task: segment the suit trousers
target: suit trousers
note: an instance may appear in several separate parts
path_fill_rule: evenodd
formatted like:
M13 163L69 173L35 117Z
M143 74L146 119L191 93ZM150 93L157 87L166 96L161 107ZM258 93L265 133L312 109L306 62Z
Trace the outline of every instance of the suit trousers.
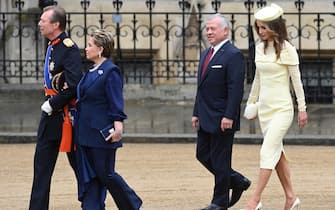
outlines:
M34 159L34 175L31 196L30 201L29 210L45 210L49 209L49 200L51 180L57 159L59 151L60 139L45 138L47 137L39 130L37 143L36 145ZM74 152L71 152L67 154L69 162L76 175L76 164ZM43 124L43 113L41 121Z
M198 131L197 145L196 150L196 156L200 163L203 165L214 175L215 181L212 203L223 207L228 209L229 195L229 191L232 171L231 166L232 147L233 143L234 135L234 131L230 130L223 132L221 130L216 133L209 133L200 128Z
M139 210L142 204L142 201L138 195L134 191L119 174L115 172L115 163L116 149L111 149L93 148L85 147L85 151L89 162L96 174L96 178L91 181L89 189L85 193L83 200L83 209L98 210L102 208L93 208L88 206L95 202L91 202L95 200L99 201L99 193L103 192L103 188L107 188L117 206L121 210Z

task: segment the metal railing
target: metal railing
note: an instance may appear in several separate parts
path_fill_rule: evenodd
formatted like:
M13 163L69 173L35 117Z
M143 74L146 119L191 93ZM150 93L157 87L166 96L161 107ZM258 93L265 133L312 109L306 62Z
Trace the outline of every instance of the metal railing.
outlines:
M211 1L213 12L204 12L202 4L193 5L185 0L177 1L180 10L172 12L153 12L157 1L151 0L142 1L147 7L148 11L134 12L122 12L122 0L110 1L116 11L110 12L87 12L90 1L79 1L83 12L67 12L67 32L78 44L82 50L86 47L88 35L96 28L105 28L115 34L116 52L112 59L124 70L124 79L126 83L153 83L157 80L173 80L177 83L182 84L195 82L197 71L199 53L206 47L206 41L204 35L204 23L207 16L220 11L221 1ZM335 13L325 13L321 12L309 13L302 13L304 1L293 1L298 11L294 13L285 13L290 40L295 44L301 56L302 77L307 93L310 102L323 103L332 103L334 97L335 83L334 77L335 19ZM40 34L37 26L41 12L38 8L28 11L23 11L23 1L16 1L18 12L0 12L0 73L2 80L6 83L15 82L19 83L43 81L43 65L46 42ZM254 73L251 67L250 50L253 43L252 19L254 6L261 7L265 5L266 1L253 1L249 0L244 2L246 12L238 13L223 13L230 22L231 34L231 41L244 51L247 61L246 69L247 83L251 83ZM312 48L306 48L306 43ZM83 52L83 62L86 63Z

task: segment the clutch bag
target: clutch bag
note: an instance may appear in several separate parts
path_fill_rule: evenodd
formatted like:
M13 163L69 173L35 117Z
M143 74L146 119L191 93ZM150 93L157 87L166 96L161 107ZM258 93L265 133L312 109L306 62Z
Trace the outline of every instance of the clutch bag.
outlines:
M111 133L115 132L114 131L114 126L115 125L111 124L106 127L100 130L100 132L102 136L106 141L108 137Z
M245 108L244 115L245 118L251 120L249 119L253 119L257 117L258 111L258 102L256 103L247 104Z

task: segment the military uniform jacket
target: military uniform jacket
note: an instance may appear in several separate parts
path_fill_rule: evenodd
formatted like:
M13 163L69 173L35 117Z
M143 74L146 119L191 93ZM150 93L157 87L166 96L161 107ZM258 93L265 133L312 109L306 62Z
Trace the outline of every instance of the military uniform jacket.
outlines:
M43 112L42 117L38 131L38 136L48 139L59 140L61 139L62 131L63 115L62 111L65 105L69 103L71 100L76 98L76 88L82 76L82 61L79 49L75 43L69 38L65 32L62 32L55 40L50 40L49 44L53 45L51 51L49 59L49 75L53 89L58 93L53 97L47 96L46 101L48 98L53 111L52 115L50 116ZM69 88L63 89L64 82L66 82Z

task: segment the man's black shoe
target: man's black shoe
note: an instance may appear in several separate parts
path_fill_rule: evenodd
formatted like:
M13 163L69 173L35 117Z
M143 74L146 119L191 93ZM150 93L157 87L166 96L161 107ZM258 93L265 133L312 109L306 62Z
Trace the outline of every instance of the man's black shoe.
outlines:
M201 210L228 210L226 208L218 206L218 205L211 203L213 204L211 204L208 206L204 208L200 209Z
M243 191L247 190L250 186L251 185L251 181L246 178L244 178L242 183L240 184L242 185L237 186L234 188L232 188L232 190L231 199L230 199L228 207L230 207L237 203L239 200L243 192Z

